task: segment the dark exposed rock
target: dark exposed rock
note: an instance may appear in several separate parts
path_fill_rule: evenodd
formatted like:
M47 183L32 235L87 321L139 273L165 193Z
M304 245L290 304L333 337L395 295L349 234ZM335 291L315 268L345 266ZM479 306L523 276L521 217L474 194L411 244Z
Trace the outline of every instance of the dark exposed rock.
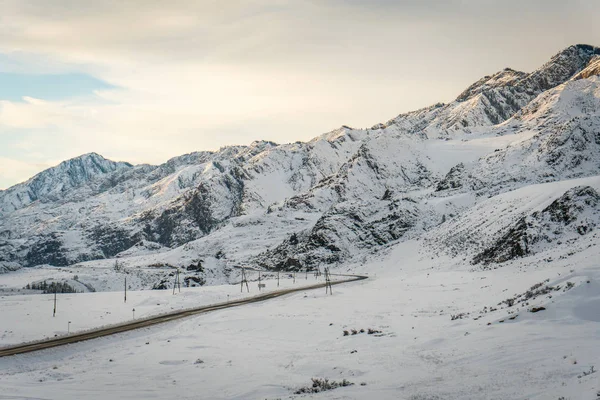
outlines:
M443 180L439 182L436 188L436 191L448 190L449 189L454 189L462 187L462 181L461 183L463 172L464 174L465 166L463 163L460 163L453 167L452 167Z
M89 238L100 250L105 258L109 258L121 252L130 248L143 239L143 235L140 233L133 234L126 230L117 226L104 225L100 225L93 228L89 234Z
M25 259L26 266L33 266L43 264L48 264L56 266L64 266L69 264L69 261L65 252L61 238L59 234L52 234L37 242L31 247Z
M206 281L204 278L197 276L187 276L183 278L184 285L187 287L194 287L201 286L205 285Z
M202 265L203 260L200 260L196 263L198 264L192 264L186 267L186 270L189 271L204 272L204 269Z
M584 235L592 231L600 222L600 195L592 188L588 186L580 186L569 190L544 209L522 218L515 224L499 239L493 244L473 258L473 264L479 264L500 263L517 258L527 256L533 252L532 245L541 242L549 243L568 232Z

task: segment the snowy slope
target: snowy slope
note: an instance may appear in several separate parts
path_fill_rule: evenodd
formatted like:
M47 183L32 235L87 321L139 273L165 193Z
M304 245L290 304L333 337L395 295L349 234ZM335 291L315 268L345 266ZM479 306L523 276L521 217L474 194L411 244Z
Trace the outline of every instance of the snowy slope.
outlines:
M244 399L313 398L340 399L551 399L555 398L594 399L600 385L597 372L600 289L600 274L596 264L598 248L594 246L562 260L566 248L554 249L555 263L543 263L538 259L518 259L511 268L475 270L453 258L432 256L427 244L407 240L364 266L350 266L355 271L369 271L371 279L346 286L335 286L333 297L319 291L308 291L258 305L220 311L156 327L37 353L0 359L0 382L6 395L20 398L103 399L110 395L125 399L162 398L167 395L179 398ZM32 314L52 325L26 323L2 332L7 343L19 336L36 337L54 333L64 335L69 320L73 330L131 317L131 310L116 293L63 295L56 322L50 317L51 299L38 295L5 296L0 312L3 317L18 315L33 305L41 310ZM132 302L143 312L156 312L190 302L224 298L228 293L239 295L238 286L194 289L181 294L130 292ZM296 395L299 389L312 386L311 378L349 381L352 385L313 395ZM536 287L549 291L509 305L504 302ZM535 200L523 208L534 209L539 202ZM527 193L522 193L521 202L530 203ZM84 317L79 309L91 309ZM534 307L546 308L533 314ZM111 296L101 303L99 296Z

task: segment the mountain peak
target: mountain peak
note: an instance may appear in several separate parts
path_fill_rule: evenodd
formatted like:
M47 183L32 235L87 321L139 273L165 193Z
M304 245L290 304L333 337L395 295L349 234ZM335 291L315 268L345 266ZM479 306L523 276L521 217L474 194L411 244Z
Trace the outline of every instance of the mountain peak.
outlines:
M585 44L578 44L567 47L555 55L546 63L538 69L530 74L529 79L543 91L547 90L565 82L584 69L595 56L600 54L600 48Z
M600 55L600 47L595 46L587 44L575 44L577 45L570 46L582 51L591 52L592 54L596 54Z
M42 171L25 182L13 186L0 193L0 214L14 211L30 204L35 201L56 200L62 198L75 188L83 186L98 178L117 171L132 168L131 164L124 162L117 162L109 160L94 152L90 152L67 160L55 166Z

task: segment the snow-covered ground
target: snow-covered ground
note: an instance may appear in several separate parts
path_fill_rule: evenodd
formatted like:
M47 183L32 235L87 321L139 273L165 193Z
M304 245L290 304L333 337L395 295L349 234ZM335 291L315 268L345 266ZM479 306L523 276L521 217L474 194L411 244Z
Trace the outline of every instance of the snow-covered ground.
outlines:
M353 271L370 271L369 280L333 287L333 296L327 296L320 290L302 292L263 303L210 313L163 325L45 351L0 359L0 382L3 397L47 399L150 399L171 396L180 399L269 399L307 397L293 392L310 384L313 377L339 381L346 379L355 384L318 394L314 398L435 399L583 399L595 399L600 386L600 374L590 372L600 367L600 271L595 267L599 253L595 246L551 264L540 260L552 254L552 248L542 255L517 260L502 268L484 271L447 256L433 257L424 241L409 241L396 246L390 253L363 266L348 267ZM189 290L173 297L171 292L134 292L126 307L117 293L73 294L82 309L97 302L95 296L107 296L106 310L121 306L121 318L130 318L132 304L147 313L156 311L156 301L173 308L204 299L223 300L227 292L224 286ZM0 312L2 324L12 321L20 303L23 311L34 311L25 300L38 301L44 308L38 324L27 326L41 334L65 332L67 320L49 330L50 302L49 296L6 296ZM548 279L544 285L561 288L510 307L500 303ZM96 312L85 319L103 324L116 317ZM66 318L69 303L65 298L57 318ZM543 305L547 309L533 314L527 310ZM229 286L231 294L239 295L239 286ZM376 334L360 333L360 329L382 331ZM19 330L18 322L9 325ZM462 313L464 318L451 319Z
M241 299L276 290L310 285L323 281L323 277L316 277L312 274L297 273L295 280L292 274L282 273L278 282L275 274L263 274L261 282L266 286L259 291L257 285L257 273L250 271L248 275L250 293L245 285L242 289L239 284L176 289L174 295L172 289L164 290L127 291L127 302L124 301L125 292L67 293L57 295L57 311L54 317L54 294L20 294L28 291L0 291L0 318L3 322L0 326L0 346L15 344L31 341L83 331L103 326L161 314L179 310ZM341 279L333 275L332 280Z

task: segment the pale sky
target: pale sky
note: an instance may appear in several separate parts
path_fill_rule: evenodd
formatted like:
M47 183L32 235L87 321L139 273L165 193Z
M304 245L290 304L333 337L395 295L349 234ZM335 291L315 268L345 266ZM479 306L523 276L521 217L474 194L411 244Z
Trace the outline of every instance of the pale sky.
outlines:
M160 163L176 155L263 139L281 143L306 140L343 125L366 127L389 120L400 113L451 100L475 80L507 67L530 72L566 46L579 43L600 45L600 0L413 0L249 0L243 1L133 0L0 0L0 189L11 186L63 160L94 151L110 159L141 163Z

